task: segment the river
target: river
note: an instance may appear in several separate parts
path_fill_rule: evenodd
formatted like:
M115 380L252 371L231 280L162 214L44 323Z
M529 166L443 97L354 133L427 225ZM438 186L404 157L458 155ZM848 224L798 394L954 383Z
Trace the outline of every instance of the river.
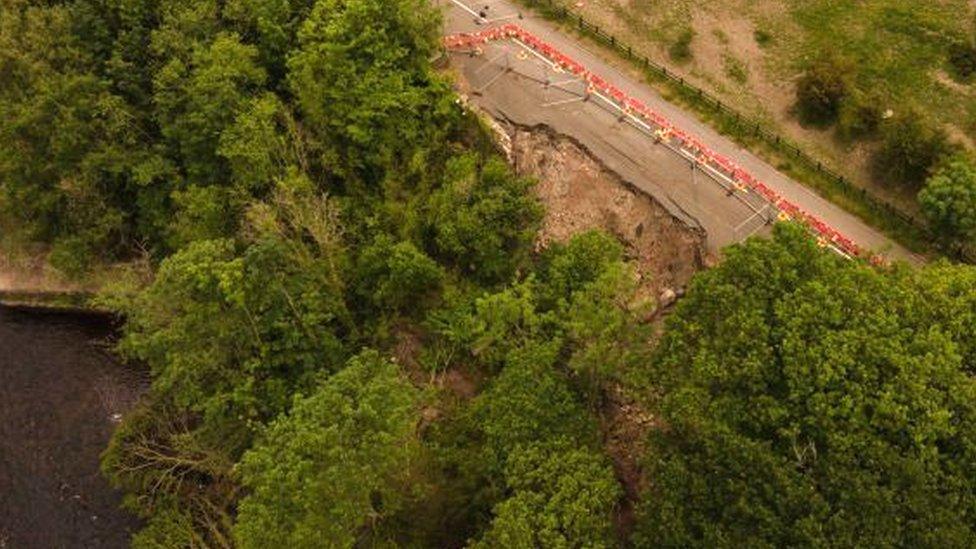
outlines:
M138 520L120 509L121 495L111 488L99 471L99 458L121 414L132 407L146 387L145 373L120 363L107 348L114 331L108 319L89 315L32 312L0 307L0 549L97 547L104 548L127 547L132 531L138 528Z

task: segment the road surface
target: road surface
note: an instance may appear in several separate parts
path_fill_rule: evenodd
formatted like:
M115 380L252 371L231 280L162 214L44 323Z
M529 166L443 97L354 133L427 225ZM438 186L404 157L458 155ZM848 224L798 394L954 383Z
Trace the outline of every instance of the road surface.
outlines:
M662 146L597 101L582 101L583 86L556 72L509 40L487 45L481 55L452 54L452 61L470 86L469 100L497 119L528 127L543 125L577 140L614 172L654 198L681 220L705 230L710 252L753 235L768 233L756 204L728 194L719 185L691 167L688 161ZM823 220L862 247L892 259L920 263L922 259L847 212L782 173L678 107L667 102L648 85L610 65L607 61L584 48L576 39L561 32L555 24L532 15L508 0L438 0L445 13L445 34L483 30L486 26L514 22L546 41L672 121L678 127L698 137L713 150L727 156L786 199ZM477 17L484 10L487 20Z

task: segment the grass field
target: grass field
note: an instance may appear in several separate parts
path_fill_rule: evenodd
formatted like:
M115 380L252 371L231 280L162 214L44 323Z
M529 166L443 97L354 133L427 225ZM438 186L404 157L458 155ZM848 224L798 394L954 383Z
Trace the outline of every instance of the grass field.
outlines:
M973 39L976 3L964 0L589 0L582 2L561 0L565 4L657 61L675 68L692 83L704 87L735 108L763 120L855 180L860 185L908 211L916 211L914 192L874 179L868 166L874 142L842 140L833 129L801 126L794 112L795 82L807 65L828 55L846 67L854 94L892 114L915 111L946 131L955 142L972 149L976 126L976 92L971 79L958 78L947 58L953 42Z

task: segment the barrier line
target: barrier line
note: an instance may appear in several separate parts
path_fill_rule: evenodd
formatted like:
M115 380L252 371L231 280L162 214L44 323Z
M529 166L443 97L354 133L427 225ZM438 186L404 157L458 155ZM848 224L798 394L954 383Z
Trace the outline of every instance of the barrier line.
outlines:
M614 106L632 121L654 133L657 140L670 146L675 140L680 150L688 155L700 166L728 181L736 189L750 189L779 212L777 217L781 220L793 219L803 224L816 236L819 244L847 258L862 257L878 262L884 260L865 251L853 241L817 217L784 198L730 159L712 150L698 138L683 131L658 112L652 110L640 100L630 96L603 78L551 45L514 23L510 23L473 33L462 33L444 37L444 47L449 50L470 50L475 53L480 46L492 41L511 39L528 51L548 64L581 78L587 85L587 92ZM655 132L650 124L658 128Z

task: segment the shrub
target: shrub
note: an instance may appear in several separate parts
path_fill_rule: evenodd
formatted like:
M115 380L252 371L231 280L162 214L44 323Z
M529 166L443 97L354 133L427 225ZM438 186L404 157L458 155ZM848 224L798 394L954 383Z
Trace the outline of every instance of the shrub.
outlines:
M773 35L768 31L761 29L757 29L754 33L754 38L758 45L764 47L770 44L773 40Z
M678 36L669 48L669 54L674 61L684 62L692 59L691 43L695 34L691 28L685 28Z
M967 78L976 72L976 47L972 43L964 42L956 42L949 47L949 61L958 76L962 78Z
M849 93L846 70L839 62L829 59L824 59L815 63L808 68L797 84L796 95L796 108L801 119L804 123L828 125L837 119L842 103Z
M725 73L729 78L738 83L743 84L747 82L749 73L747 65L742 61L731 55L727 54L723 56L723 61L725 69Z
M53 245L48 259L51 265L64 276L75 278L82 276L90 270L94 257L90 243L80 236L69 236L57 240Z
M918 194L918 199L924 213L937 233L943 240L950 241L976 239L976 168L972 160L958 155L938 169L927 181L925 188Z
M880 101L878 97L862 94L853 94L841 103L838 121L838 132L844 139L859 139L869 137L876 134L883 118L883 114Z
M875 170L880 177L904 185L918 188L939 161L952 152L952 147L945 132L931 125L914 113L907 113L885 123L881 126L883 142L881 147L876 153L874 159Z

